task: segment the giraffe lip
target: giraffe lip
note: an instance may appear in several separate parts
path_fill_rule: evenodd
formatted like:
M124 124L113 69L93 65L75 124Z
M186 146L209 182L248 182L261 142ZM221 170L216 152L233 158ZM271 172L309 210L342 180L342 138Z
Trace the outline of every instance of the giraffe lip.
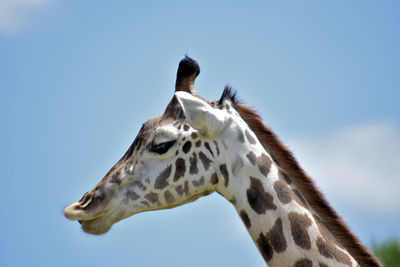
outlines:
M83 226L84 224L96 221L97 220L102 219L103 216L100 216L96 217L88 219L78 219L76 220L79 224Z

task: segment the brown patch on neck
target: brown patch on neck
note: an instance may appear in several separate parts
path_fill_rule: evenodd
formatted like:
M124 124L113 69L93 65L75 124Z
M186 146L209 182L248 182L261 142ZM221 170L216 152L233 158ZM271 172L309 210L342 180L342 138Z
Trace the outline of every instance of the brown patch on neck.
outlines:
M238 103L234 102L234 106L244 120L253 131L266 150L278 165L282 167L306 199L309 204L318 214L323 220L328 229L355 259L361 266L381 266L375 258L364 245L363 246L357 236L351 232L347 225L330 205L321 192L318 190L313 181L303 170L299 165L289 149L284 145L270 128L263 124L261 117L252 109Z

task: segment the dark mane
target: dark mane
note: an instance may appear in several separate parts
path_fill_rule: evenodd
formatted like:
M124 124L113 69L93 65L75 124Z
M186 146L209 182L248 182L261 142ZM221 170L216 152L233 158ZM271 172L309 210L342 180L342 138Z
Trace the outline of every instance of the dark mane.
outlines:
M300 166L291 152L280 140L277 136L270 128L263 124L262 120L255 110L243 105L236 101L235 95L229 87L226 87L220 101L220 103L225 99L230 99L241 116L257 136L264 147L276 162L287 174L302 193L311 207L315 210L322 219L329 230L337 239L342 244L361 266L381 266L375 258L364 245L363 246L357 236L351 232L349 228L328 202L322 193L318 190L313 181L304 171Z

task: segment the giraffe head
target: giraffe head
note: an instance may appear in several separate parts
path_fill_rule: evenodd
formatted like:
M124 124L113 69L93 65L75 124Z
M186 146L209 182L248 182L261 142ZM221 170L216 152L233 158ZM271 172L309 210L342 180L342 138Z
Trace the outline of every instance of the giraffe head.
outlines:
M175 207L195 200L216 190L221 183L220 175L226 176L226 168L220 166L222 145L219 136L232 120L230 114L226 111L227 105L222 97L220 101L208 102L197 96L194 90L194 81L200 71L198 63L186 56L180 63L178 69L175 94L162 115L151 119L144 123L132 145L125 154L95 187L84 195L80 200L65 209L64 214L69 220L76 220L80 222L84 231L93 234L102 234L108 231L113 224L134 214L145 211Z

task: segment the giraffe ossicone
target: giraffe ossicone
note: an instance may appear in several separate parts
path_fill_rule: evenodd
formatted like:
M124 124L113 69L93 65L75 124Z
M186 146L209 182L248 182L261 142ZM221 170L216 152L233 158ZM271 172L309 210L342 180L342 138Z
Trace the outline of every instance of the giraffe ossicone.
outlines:
M174 96L161 116L153 118L144 123L133 143L122 157L93 189L88 192L79 200L65 209L64 214L69 219L79 221L84 231L93 234L104 234L117 222L140 212L175 207L192 201L216 191L232 203L262 255L269 266L380 266L378 262L351 232L300 167L292 155L271 130L261 122L261 118L252 110L238 103L232 90L226 87L219 101L208 101L197 95L194 89L194 82L200 71L199 64L194 60L186 56L179 64Z

